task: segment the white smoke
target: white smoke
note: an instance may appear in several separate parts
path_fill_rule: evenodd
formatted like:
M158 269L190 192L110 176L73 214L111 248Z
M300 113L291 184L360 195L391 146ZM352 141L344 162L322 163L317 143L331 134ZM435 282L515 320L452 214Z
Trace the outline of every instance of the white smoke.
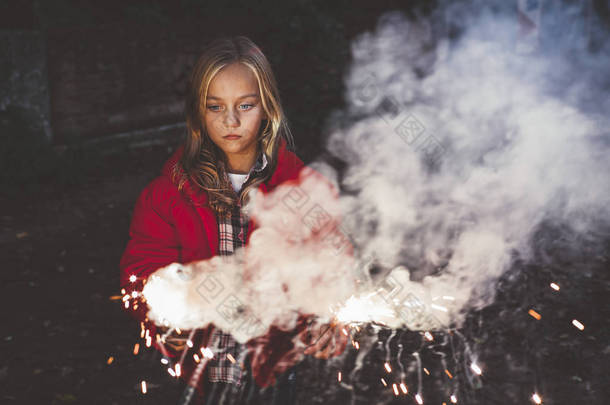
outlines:
M413 295L419 298L432 320L459 326L468 309L484 307L492 302L497 280L509 268L513 255L528 259L532 234L544 219L561 220L582 231L607 218L610 199L607 176L609 172L608 145L598 142L608 127L608 116L582 113L577 107L553 96L552 86L547 77L554 68L542 55L518 56L510 45L515 21L500 18L482 19L454 45L443 39L435 46L430 46L429 28L408 21L398 13L384 16L375 33L363 35L352 44L353 63L346 77L347 109L335 115L328 146L332 153L347 163L341 182L351 195L342 199L345 216L345 226L360 248L362 257L374 257L390 274L392 297L400 302ZM444 296L452 297L441 306L433 302ZM419 327L433 328L435 323L427 322Z
M434 38L434 29L423 20L413 24L397 12L384 16L375 32L361 35L352 45L353 62L345 78L347 108L332 115L327 147L347 165L340 174L319 161L312 166L340 185L339 210L331 191L312 181L296 187L287 184L268 196L257 195L249 209L260 225L247 248L232 257L159 270L143 290L151 309L149 318L183 328L200 327L210 322L234 334L241 342L262 333L273 323L291 329L298 313L312 313L326 320L333 316L343 321L379 321L391 326L422 330L460 325L469 309L491 304L498 279L508 270L514 257L530 258L530 237L544 220L562 221L581 233L610 217L608 183L607 115L582 112L573 98L557 98L557 94L582 94L583 86L574 75L574 90L553 88L554 60L540 55L525 56L514 53L514 20L488 16L477 21L457 42ZM311 238L317 220L310 218L316 207L332 219L341 216L344 231L354 243L359 263L353 261L335 228L330 237ZM369 276L370 261L383 270L381 274ZM233 296L234 311L225 313L223 304Z

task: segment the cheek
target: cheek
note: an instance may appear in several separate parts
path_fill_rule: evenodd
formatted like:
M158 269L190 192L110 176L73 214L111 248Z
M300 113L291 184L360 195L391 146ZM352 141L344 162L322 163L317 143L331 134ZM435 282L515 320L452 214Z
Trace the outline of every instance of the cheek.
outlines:
M251 131L257 132L259 129L262 122L262 113L253 116L248 122L248 126Z
M219 126L219 121L216 116L210 115L205 115L203 121L206 129L208 133L212 135L216 131Z

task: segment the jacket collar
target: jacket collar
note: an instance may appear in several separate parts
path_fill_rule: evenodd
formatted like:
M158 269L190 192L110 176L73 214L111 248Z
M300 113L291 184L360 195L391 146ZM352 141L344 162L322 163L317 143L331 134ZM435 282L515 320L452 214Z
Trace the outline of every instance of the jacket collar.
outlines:
M278 185L286 181L297 179L300 171L304 166L304 162L292 152L287 149L287 141L280 137L280 143L278 151L277 165L270 179L265 182L260 184L259 189L263 192L267 192L272 190ZM196 205L205 205L207 202L207 194L189 180L183 185L183 193L189 197ZM167 177L175 184L172 180L172 175L175 165L179 164L179 161L183 153L184 145L181 145L165 163L162 169L162 175ZM268 164L266 156L263 156L264 164Z

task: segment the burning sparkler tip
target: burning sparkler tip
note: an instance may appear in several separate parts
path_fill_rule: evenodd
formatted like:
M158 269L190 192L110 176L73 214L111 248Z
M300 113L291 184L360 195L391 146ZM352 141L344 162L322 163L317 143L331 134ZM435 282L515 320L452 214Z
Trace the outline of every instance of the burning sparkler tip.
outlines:
M577 328L582 331L583 329L584 331L584 324L583 324L579 321L575 319L573 321L572 319L572 324Z
M535 392L532 396L532 400L537 404L539 405L542 404L542 400L540 396L536 393Z

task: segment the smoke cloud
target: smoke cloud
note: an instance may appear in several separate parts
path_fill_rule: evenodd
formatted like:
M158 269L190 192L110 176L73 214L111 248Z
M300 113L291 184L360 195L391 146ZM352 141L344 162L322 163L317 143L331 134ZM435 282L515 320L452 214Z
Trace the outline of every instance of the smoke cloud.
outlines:
M252 235L251 244L233 257L162 269L148 282L143 293L152 309L150 318L185 328L214 323L244 341L276 323L290 329L299 313L313 313L324 319L336 317L344 321L376 321L391 326L422 330L461 326L467 311L492 303L497 282L516 259L531 259L531 236L544 221L565 224L578 233L591 232L610 218L608 112L606 52L580 51L578 62L570 64L558 54L541 49L532 54L515 53L516 21L498 11L471 15L468 8L446 6L427 18L411 21L398 12L384 15L375 31L361 35L352 44L353 61L345 76L346 108L331 115L328 127L328 151L343 163L339 171L323 161L311 165L335 183L340 192L338 198L315 182L284 186L267 196L257 195L248 209L261 225ZM341 219L342 227L320 231L309 216L315 206L329 222ZM446 27L458 15L466 16L455 39L438 29L440 19ZM230 295L235 298L232 312L223 313L221 308ZM355 249L353 255L343 248L347 239Z
M405 297L416 295L432 320L415 326L405 319L407 327L434 328L435 324L459 326L470 309L484 307L492 302L497 280L509 269L515 258L531 259L531 236L543 221L560 222L579 232L589 232L608 220L609 187L607 90L590 87L590 79L602 77L605 56L581 55L592 69L584 73L563 64L558 75L558 54L519 54L515 52L515 19L484 14L457 41L435 37L429 20L411 22L397 12L382 17L376 32L362 35L352 44L353 63L345 78L347 109L335 114L327 148L346 164L340 182L347 195L341 200L346 213L344 226L357 244L362 257L372 257L391 281L392 297L402 303Z

